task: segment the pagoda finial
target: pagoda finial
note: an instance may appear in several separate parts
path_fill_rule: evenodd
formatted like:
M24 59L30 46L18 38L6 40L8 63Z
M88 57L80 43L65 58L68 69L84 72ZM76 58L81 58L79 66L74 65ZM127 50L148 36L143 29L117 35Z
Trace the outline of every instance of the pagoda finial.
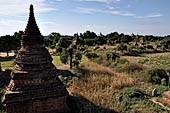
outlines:
M34 10L33 9L33 5L31 3L30 7L30 11Z
M30 6L30 11L29 18L27 26L25 30L25 32L24 34L39 35L40 35L40 32L38 27L36 23L36 22L34 15L34 11L32 3Z
M36 23L36 21L34 15L34 9L32 3L30 6L30 12L27 26L26 27L26 28L22 37L24 43L27 43L34 44L32 43L36 44L34 43L42 44L43 40L43 38Z

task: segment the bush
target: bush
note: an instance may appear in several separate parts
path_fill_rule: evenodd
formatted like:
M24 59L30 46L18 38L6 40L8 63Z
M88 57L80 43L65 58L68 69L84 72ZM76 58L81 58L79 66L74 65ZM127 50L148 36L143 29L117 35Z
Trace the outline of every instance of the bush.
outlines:
M120 58L120 56L119 56L113 52L109 53L111 52L108 52L104 55L106 56L106 60L110 60L114 61L118 58Z
M137 98L144 97L146 94L142 91L138 89L135 89L128 92L128 97L133 98Z
M56 49L56 53L60 53L58 54L62 53L62 47L57 47Z
M127 51L127 45L121 43L121 45L120 43L117 47L117 50L122 52L123 53L125 51Z
M94 46L96 41L95 39L84 39L85 45L92 46Z
M166 72L166 70L162 69L150 69L152 70L148 70L147 73L147 80L152 83L157 84L162 84L160 83L165 84L163 83L161 82L165 82L166 79L166 83L167 85L168 81L169 78Z
M142 65L139 65L131 63L129 63L122 65L118 65L116 69L118 72L122 72L131 73L143 71L143 69L144 69Z
M101 48L98 46L97 45L94 49L95 52L97 50Z
M50 48L53 49L55 48L55 45L50 45Z
M160 44L163 48L168 49L170 49L170 39L169 38L165 38L167 39L162 40Z
M69 57L66 53L62 53L60 56L60 59L63 64L66 64L68 60L68 56Z
M79 48L80 51L84 51L88 48L86 47L82 46L84 47L79 47Z
M116 63L121 64L129 64L129 61L126 59L118 59L117 58Z
M70 45L72 41L71 41L66 38L60 37L60 40L58 42L58 46L65 48L69 47L69 45Z
M98 58L99 57L96 53L92 52L91 53L89 52L85 54L86 57L90 59Z
M165 78L164 77L161 81L161 85L166 86L167 86L167 83Z

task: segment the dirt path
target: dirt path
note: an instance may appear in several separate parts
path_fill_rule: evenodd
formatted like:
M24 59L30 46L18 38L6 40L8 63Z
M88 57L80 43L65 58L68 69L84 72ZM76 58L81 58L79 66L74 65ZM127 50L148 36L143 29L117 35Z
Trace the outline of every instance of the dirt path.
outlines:
M170 54L170 52L166 52L164 53L157 53L145 54L141 54L142 56L149 57L154 57L165 56L169 56Z
M8 54L4 52L0 52L0 57L6 57L7 55ZM9 56L14 56L14 53L9 53Z
M65 65L64 64L60 65L57 65L56 68L62 70L68 70L69 69L69 65Z
M165 106L161 103L156 101L156 98L152 98L149 100L156 104L159 104L162 108L170 111L170 108Z

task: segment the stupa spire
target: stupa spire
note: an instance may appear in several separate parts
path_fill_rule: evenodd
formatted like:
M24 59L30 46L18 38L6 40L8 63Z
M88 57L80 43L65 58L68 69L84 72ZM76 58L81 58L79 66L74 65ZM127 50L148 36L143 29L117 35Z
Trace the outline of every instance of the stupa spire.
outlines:
M30 6L30 11L28 23L26 28L24 34L29 35L41 35L41 34L37 25L36 22L34 15L34 9L32 3Z
M23 46L26 45L41 44L43 43L43 38L37 25L36 22L34 15L34 9L32 3L30 6L30 12L29 16L28 23L24 32L23 37L22 35Z

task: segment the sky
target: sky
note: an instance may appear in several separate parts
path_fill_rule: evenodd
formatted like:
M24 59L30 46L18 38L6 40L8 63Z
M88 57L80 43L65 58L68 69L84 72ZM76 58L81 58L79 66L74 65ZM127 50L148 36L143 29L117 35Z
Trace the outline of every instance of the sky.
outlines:
M169 14L170 9L169 4L170 4L170 0L0 0L0 36L5 35L13 35L17 31L24 31L28 20L29 14L29 8L30 4L34 4L35 17L40 30L43 35L48 35L52 32L56 32L65 35L72 35L75 33L82 33L88 30L95 32L97 34L101 33L103 34L107 34L112 32L116 32L128 34L136 33L144 35L151 35L164 36L170 34L170 12Z

